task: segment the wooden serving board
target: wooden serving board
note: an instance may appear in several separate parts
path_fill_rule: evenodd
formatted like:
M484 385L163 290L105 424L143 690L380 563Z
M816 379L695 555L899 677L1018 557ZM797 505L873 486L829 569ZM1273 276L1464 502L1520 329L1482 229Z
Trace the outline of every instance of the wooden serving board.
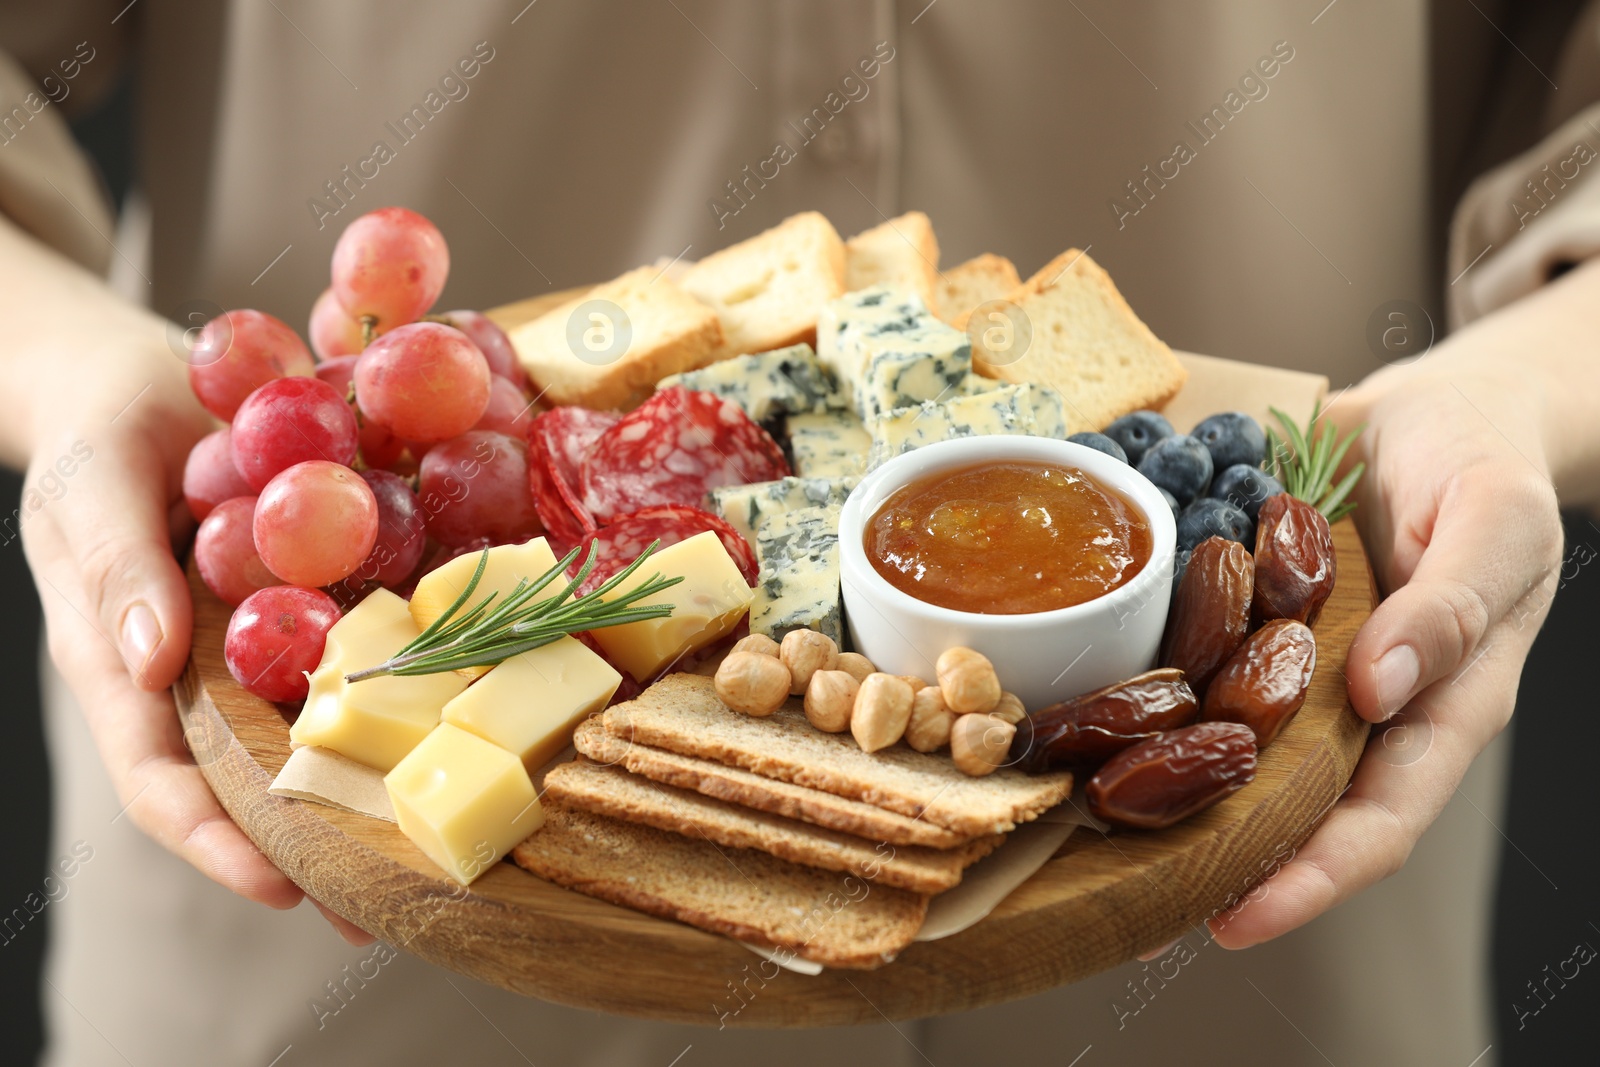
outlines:
M1339 564L1337 584L1317 624L1318 663L1305 706L1279 739L1262 754L1255 782L1210 810L1164 832L1103 834L1081 829L1036 874L979 924L950 938L912 945L893 963L873 972L827 971L815 977L783 972L728 1023L769 1028L836 1026L949 1013L1026 996L1099 973L1182 935L1243 894L1283 854L1302 843L1350 779L1368 732L1346 702L1344 654L1378 597L1355 527L1347 520L1333 529ZM289 756L288 722L279 708L245 693L225 668L222 645L231 609L206 588L190 567L195 617L192 661L175 690L186 736L221 804L263 852L309 894L364 929L443 967L534 997L592 1010L705 1025L718 1024L714 1008L756 957L733 941L564 890L504 862L464 891L455 887L390 823L313 803L271 796L267 789ZM1265 387L1280 405L1309 407L1307 375L1289 382L1225 360L1191 362L1195 395L1210 392L1217 375ZM1180 396L1173 420L1182 426L1218 407L1260 408ZM503 322L527 317L527 303L504 310Z

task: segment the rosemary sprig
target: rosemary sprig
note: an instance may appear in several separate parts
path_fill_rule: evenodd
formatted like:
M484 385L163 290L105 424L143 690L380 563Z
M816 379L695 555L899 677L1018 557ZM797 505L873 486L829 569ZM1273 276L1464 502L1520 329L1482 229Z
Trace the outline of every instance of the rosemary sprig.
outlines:
M635 606L637 602L683 581L682 576L666 578L658 573L633 590L609 600L602 599L635 572L660 544L656 539L633 562L590 593L568 600L594 568L597 546L593 543L583 564L559 594L538 600L532 599L563 574L579 553L576 547L540 578L519 580L513 591L496 605L497 592L492 592L470 607L466 606L480 583L487 565L488 549L484 550L472 577L458 598L418 636L386 662L346 675L347 683L383 676L414 676L448 672L468 667L497 664L513 656L550 643L572 633L670 616L671 604Z
M1269 427L1266 433L1272 472L1288 493L1311 504L1321 511L1331 524L1348 515L1357 506L1349 497L1365 470L1365 462L1359 462L1335 485L1332 480L1351 445L1365 428L1364 422L1340 442L1337 427L1321 417L1321 406L1319 400L1304 431L1284 412L1275 407L1269 409L1284 430L1282 436ZM1320 420L1322 424L1319 434L1316 427Z

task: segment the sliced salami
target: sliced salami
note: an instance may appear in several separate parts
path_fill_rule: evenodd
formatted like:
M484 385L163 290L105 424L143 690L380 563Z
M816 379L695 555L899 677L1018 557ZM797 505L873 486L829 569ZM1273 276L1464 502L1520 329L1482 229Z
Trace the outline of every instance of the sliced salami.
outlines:
M716 533L748 584L755 585L758 571L755 555L743 536L723 519L694 507L678 504L646 508L620 517L585 539L571 569L574 574L588 554L591 543L598 545L595 566L579 589L580 595L590 591L630 564L656 539L662 549L707 531Z
M580 481L582 505L601 526L618 516L652 506L672 504L698 506L709 490L722 486L774 480L792 473L779 445L734 402L710 393L675 386L659 392L604 432L582 460Z
M593 411L579 407L567 406L554 408L535 417L529 427L529 464L530 488L540 520L555 541L565 544L569 548L597 529L598 524L583 505L578 490L582 459L602 435L622 417L615 413Z

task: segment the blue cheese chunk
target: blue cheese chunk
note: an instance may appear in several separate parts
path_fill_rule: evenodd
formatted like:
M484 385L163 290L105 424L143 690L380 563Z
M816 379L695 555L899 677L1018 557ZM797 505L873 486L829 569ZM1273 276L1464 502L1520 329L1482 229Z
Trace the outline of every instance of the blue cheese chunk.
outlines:
M840 508L838 504L794 509L768 517L760 527L755 544L760 570L749 618L751 633L764 634L778 641L791 630L810 628L826 634L837 642L842 640L842 615L840 603L839 526Z
M687 389L711 392L734 401L759 423L775 415L821 412L843 405L834 374L819 363L810 345L804 343L766 352L735 357L698 370L672 375L662 379L658 388L680 385Z
M856 482L856 478L812 478L790 477L773 481L722 487L711 491L707 497L709 510L725 519L753 546L757 546L757 535L764 523L774 516L798 509L829 505L840 506Z
M803 478L843 478L858 477L864 473L867 456L871 445L871 438L860 419L850 412L826 412L791 416L786 423L796 473Z
M873 442L867 469L873 468L890 458L932 443L964 437L991 435L1018 435L1063 438L1067 435L1064 400L1053 388L1027 383L1002 386L976 394L960 396L941 403L928 402L896 411L868 423Z
M838 376L842 397L865 421L901 408L958 395L972 372L971 344L966 334L935 318L916 296L876 287L844 296L828 304L819 323L819 359Z

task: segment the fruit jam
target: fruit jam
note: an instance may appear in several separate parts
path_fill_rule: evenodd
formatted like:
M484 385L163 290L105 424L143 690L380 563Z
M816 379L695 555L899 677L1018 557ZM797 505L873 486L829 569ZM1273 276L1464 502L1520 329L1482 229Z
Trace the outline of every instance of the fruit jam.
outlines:
M1130 501L1074 466L1015 461L987 463L939 472L895 490L867 524L863 545L874 568L893 586L924 602L960 611L989 614L1022 614L1053 610L1087 602L1120 587L1137 575L1152 557L1153 539L1148 520Z

